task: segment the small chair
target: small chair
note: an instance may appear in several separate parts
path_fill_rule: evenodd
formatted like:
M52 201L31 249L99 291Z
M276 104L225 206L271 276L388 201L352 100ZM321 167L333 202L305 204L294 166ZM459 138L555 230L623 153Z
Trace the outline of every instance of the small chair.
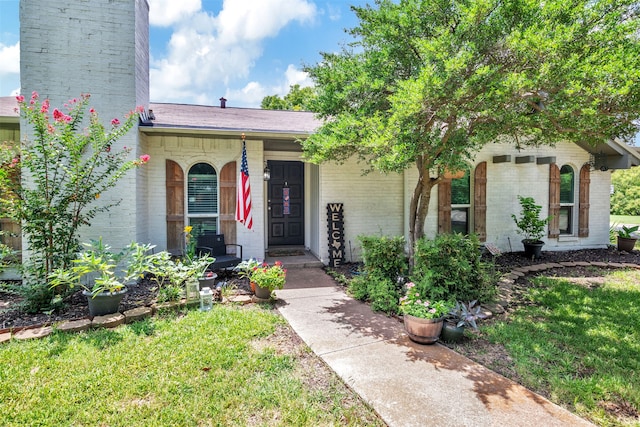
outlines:
M240 263L242 259L242 246L238 244L229 244L225 243L225 238L223 234L205 234L198 235L197 239L196 254L201 255L208 255L215 258L215 261L209 266L208 270L218 270L230 267L234 267ZM237 251L235 253L228 253L228 247L235 246Z

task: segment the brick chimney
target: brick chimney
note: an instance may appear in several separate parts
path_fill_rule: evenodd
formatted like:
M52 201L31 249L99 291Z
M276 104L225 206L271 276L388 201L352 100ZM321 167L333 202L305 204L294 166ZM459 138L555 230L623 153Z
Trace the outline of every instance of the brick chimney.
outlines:
M220 108L226 108L226 101L228 100L223 97L222 97L218 100L220 100Z

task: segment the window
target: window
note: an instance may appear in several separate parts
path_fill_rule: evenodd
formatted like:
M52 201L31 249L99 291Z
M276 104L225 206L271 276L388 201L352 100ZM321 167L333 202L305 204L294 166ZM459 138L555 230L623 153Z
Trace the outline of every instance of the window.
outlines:
M187 213L189 225L193 226L192 235L197 236L205 232L214 234L218 234L218 177L214 168L210 165L206 163L198 163L191 167L188 173L187 184Z
M470 216L471 201L470 200L470 172L467 168L463 177L451 180L451 232L458 233L469 234L470 228L469 220Z
M560 208L558 214L559 218L559 230L561 234L573 234L573 216L575 201L574 193L575 175L573 168L565 164L560 170Z

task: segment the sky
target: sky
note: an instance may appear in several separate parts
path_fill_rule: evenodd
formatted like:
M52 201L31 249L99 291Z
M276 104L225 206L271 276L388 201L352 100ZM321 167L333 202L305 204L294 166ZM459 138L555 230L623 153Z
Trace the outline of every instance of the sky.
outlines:
M354 40L343 30L355 27L358 22L349 5L364 5L373 1L353 0L148 0L150 8L150 97L152 102L171 102L191 104L218 105L220 96L226 98L228 107L259 107L263 98L268 95L284 96L295 83L303 87L313 84L302 70L303 66L316 64L321 59L320 52L336 52L343 44ZM19 0L0 0L0 96L16 95L20 92L19 69Z

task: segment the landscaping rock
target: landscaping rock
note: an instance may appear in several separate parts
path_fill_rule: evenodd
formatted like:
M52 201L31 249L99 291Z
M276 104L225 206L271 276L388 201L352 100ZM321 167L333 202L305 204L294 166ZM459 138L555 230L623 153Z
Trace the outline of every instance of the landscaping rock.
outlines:
M93 318L92 325L94 327L113 328L119 326L125 322L125 316L120 313L111 314L102 316L97 316Z
M149 307L138 307L133 309L128 310L123 313L125 317L125 323L129 324L130 323L150 317L153 313L153 310Z
M79 319L81 320L70 321L66 321L58 325L56 329L60 331L67 332L79 332L87 330L91 327L92 323L90 319Z
M12 334L9 332L4 333L0 334L0 344L7 342L8 342L11 340Z
M50 326L45 326L47 327L42 327L30 329L24 329L12 335L14 339L23 340L36 339L45 337L49 335L53 332L53 328Z

